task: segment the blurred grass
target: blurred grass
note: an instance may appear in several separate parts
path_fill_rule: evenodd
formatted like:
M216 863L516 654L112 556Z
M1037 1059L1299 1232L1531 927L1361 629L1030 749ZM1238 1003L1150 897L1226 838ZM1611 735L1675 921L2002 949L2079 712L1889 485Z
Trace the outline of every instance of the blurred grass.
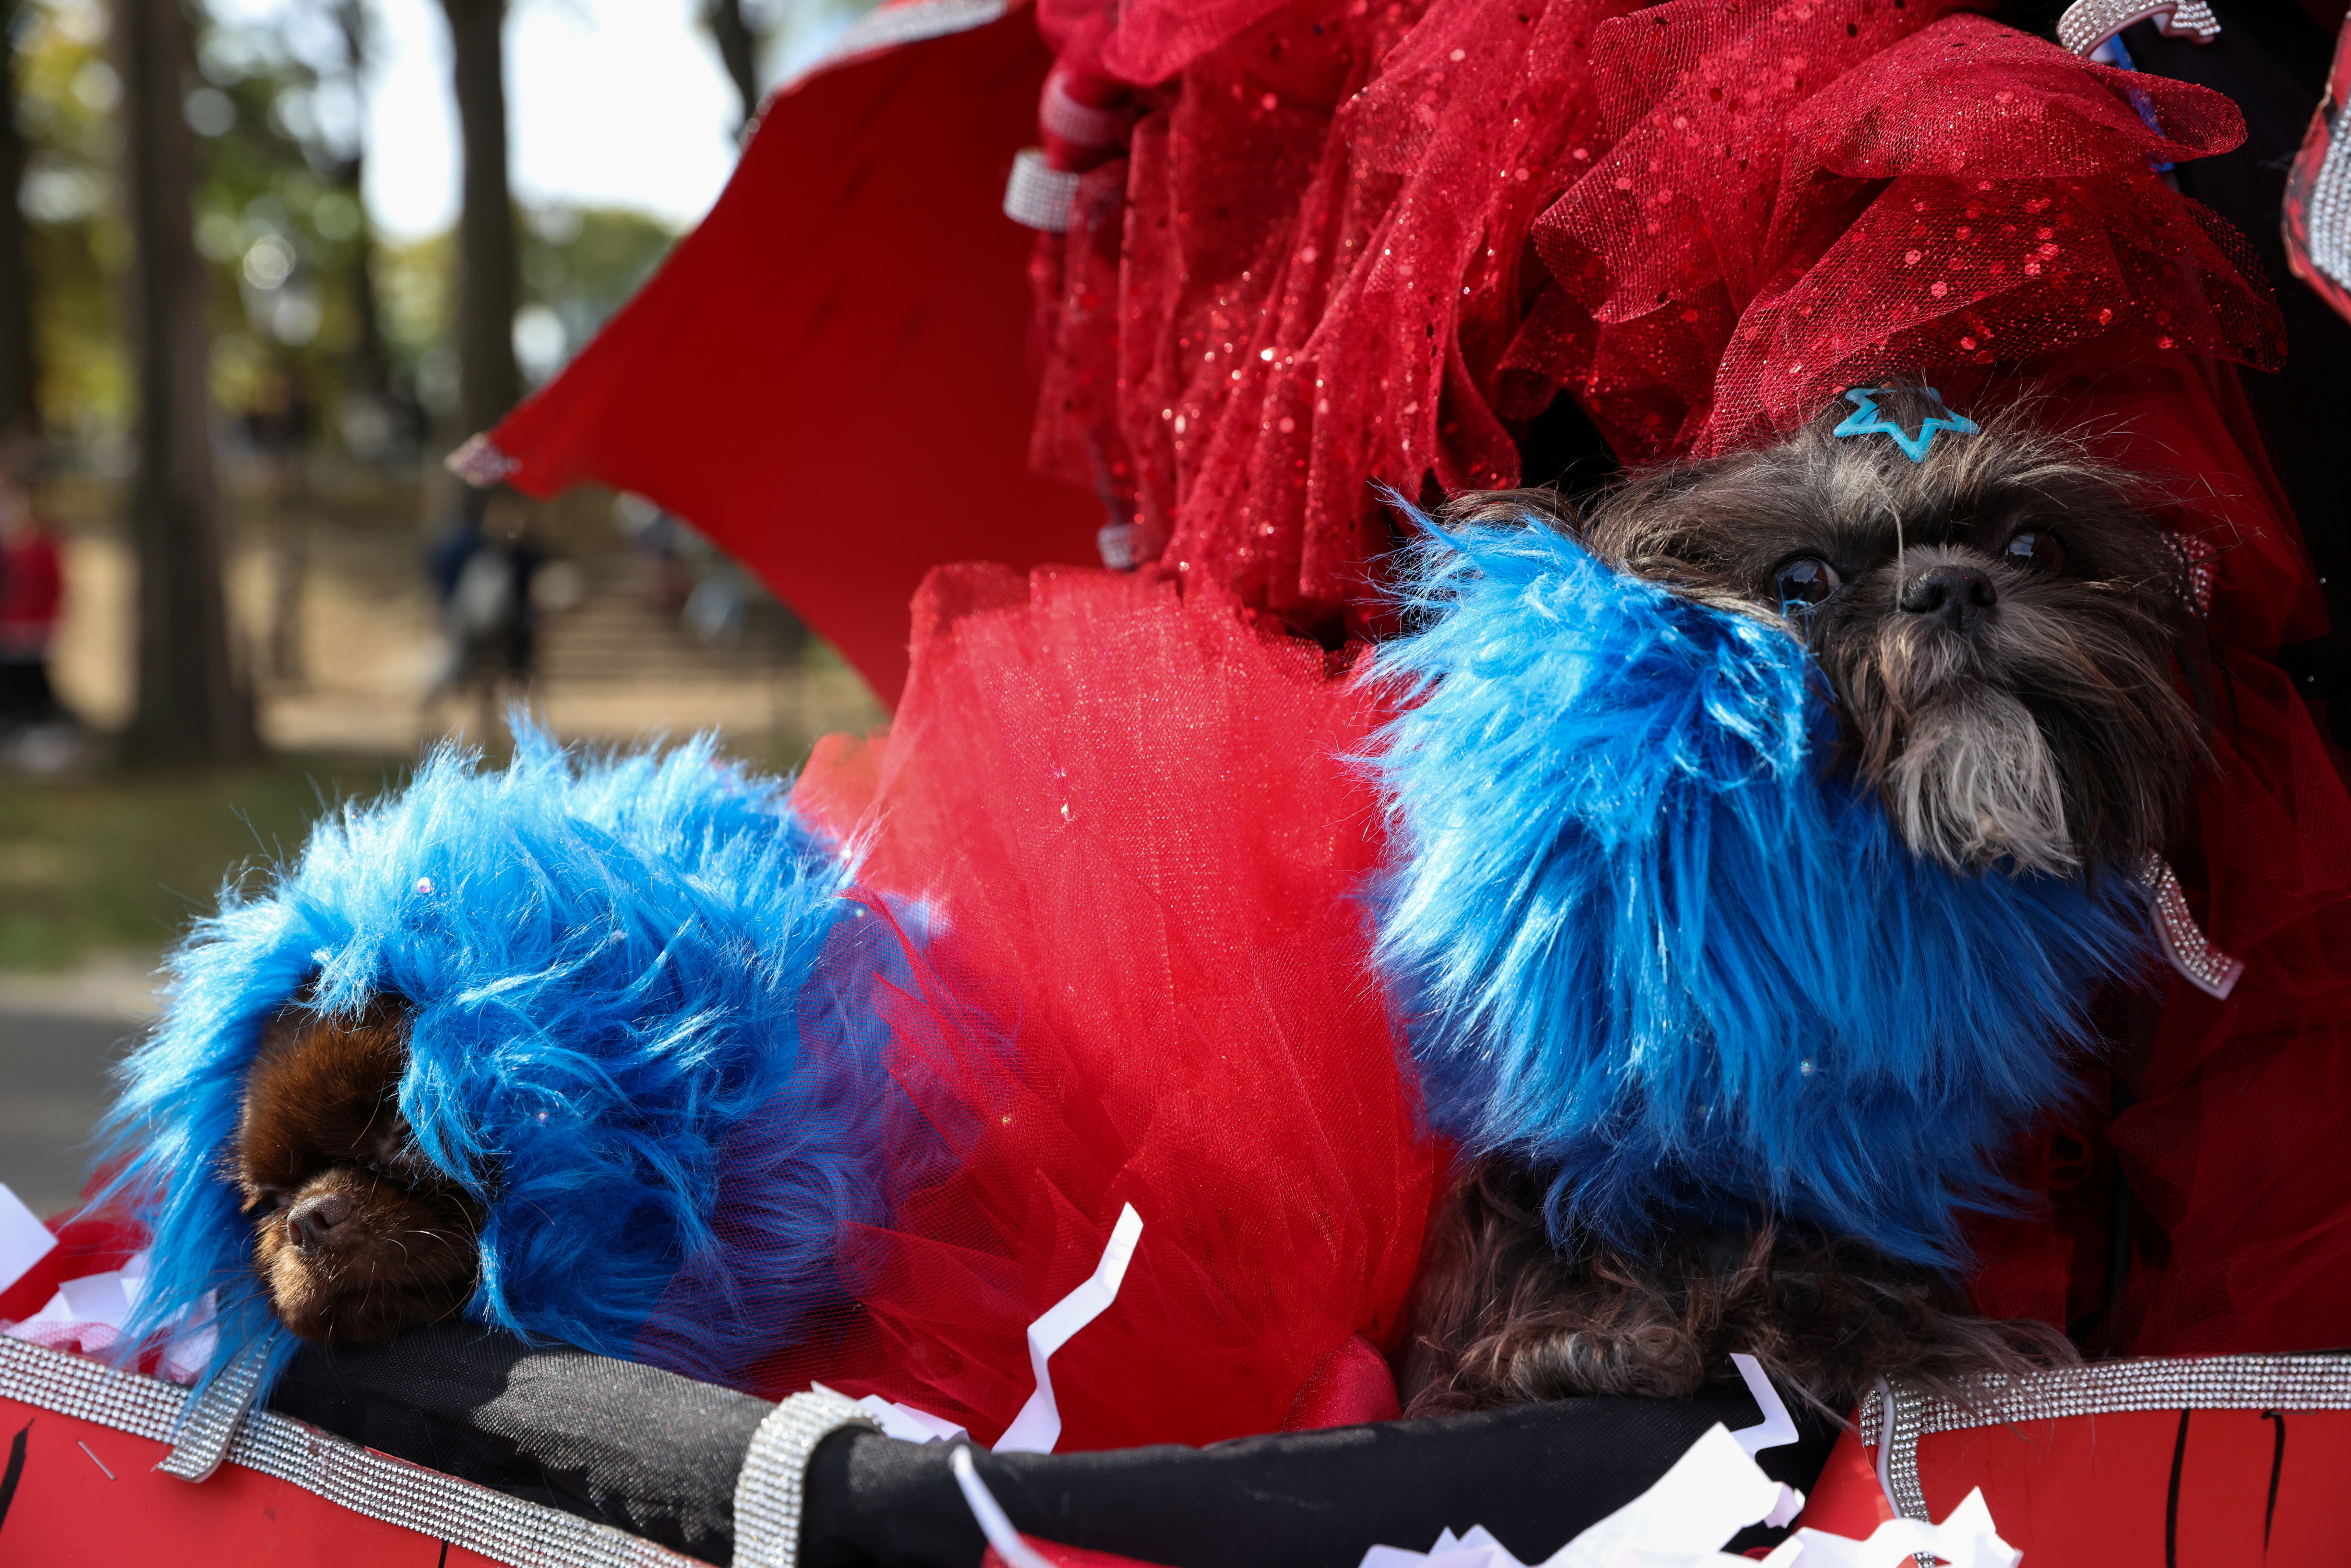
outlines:
M103 770L62 779L0 775L0 968L60 969L102 953L153 956L177 938L193 918L211 910L224 878L242 869L265 867L298 852L311 822L326 807L353 796L371 796L405 777L406 758L283 756L246 768L198 772Z
M372 798L405 780L413 759L405 756L332 756L287 754L244 768L192 772L105 769L57 779L0 773L0 969L59 970L100 956L151 960L183 934L191 921L211 911L225 877L266 869L299 852L312 821L342 800ZM815 736L787 731L728 748L758 771L789 774L804 761Z

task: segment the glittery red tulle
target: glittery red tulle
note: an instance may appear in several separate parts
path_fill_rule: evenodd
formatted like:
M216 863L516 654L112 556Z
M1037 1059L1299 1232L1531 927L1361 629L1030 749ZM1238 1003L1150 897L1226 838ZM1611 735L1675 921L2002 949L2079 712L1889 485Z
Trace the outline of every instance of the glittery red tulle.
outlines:
M887 741L820 748L795 796L800 810L863 846L860 883L910 957L874 987L890 1071L946 1155L893 1176L891 1228L857 1230L848 1247L862 1316L854 1343L815 1374L846 1392L879 1392L996 1438L1032 1392L1025 1328L1093 1270L1123 1205L1133 1204L1145 1228L1116 1301L1051 1361L1068 1449L1170 1441L1194 1443L1281 1428L1357 1336L1395 1344L1437 1178L1352 895L1378 854L1379 822L1369 782L1347 763L1377 716L1312 646L1262 632L1231 602L1159 580L971 568L935 572L916 604L914 675Z
M1135 518L1137 555L1213 579L1299 622L1366 609L1373 563L1391 539L1374 486L1474 488L1519 479L1515 431L1564 390L1628 460L1724 450L1794 425L1847 385L1885 373L1928 374L1957 401L2057 348L2091 341L2123 358L2145 349L2273 364L2281 350L2274 307L2241 239L2162 183L2154 165L2226 151L2243 136L2236 108L2203 89L2096 67L1940 0L1781 5L1680 0L1640 9L1620 1L1250 4L1132 8L1113 26L1074 4L1048 16L1083 68L1139 84L1130 153L1089 173L1068 235L1042 239L1035 272L1043 389L1031 460Z

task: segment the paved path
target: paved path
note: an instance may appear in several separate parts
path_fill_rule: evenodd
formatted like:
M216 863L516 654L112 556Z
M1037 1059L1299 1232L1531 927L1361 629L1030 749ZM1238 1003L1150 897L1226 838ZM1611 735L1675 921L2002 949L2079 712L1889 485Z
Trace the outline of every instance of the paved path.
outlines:
M135 972L102 972L51 978L0 977L0 1178L35 1212L47 1217L71 1206L89 1166L91 1130L109 1092L106 1067L144 1024L143 984Z

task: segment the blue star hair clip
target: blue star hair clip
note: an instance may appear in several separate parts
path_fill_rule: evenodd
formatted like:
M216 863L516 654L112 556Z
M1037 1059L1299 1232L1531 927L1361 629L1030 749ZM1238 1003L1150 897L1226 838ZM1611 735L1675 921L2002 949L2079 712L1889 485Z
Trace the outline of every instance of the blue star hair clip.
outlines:
M1885 389L1850 389L1843 395L1855 406L1855 412L1846 416L1831 433L1834 437L1884 434L1890 435L1912 463L1923 462L1937 433L1947 430L1956 434L1978 434L1980 426L1970 419L1949 412L1936 388L1917 388L1943 411L1941 414L1924 417L1916 434L1907 433L1900 423L1877 407L1876 398Z

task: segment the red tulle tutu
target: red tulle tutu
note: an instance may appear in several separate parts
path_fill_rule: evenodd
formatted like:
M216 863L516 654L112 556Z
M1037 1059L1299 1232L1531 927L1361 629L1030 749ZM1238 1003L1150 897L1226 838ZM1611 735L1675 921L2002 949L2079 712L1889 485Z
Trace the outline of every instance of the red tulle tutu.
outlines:
M1123 1204L1145 1224L1116 1301L1051 1360L1066 1449L1218 1438L1379 1412L1378 1403L1323 1397L1362 1342L1395 1344L1437 1184L1437 1155L1421 1129L1354 896L1380 851L1375 794L1352 764L1379 713L1316 648L1261 630L1229 600L1159 578L967 568L936 572L916 602L914 673L898 723L885 740L823 744L799 782L795 803L862 853L860 883L912 961L876 967L872 996L888 1030L887 1067L946 1156L916 1163L891 1195L893 1224L850 1238L862 1315L823 1381L907 1403L995 1440L1032 1392L1026 1326L1092 1271Z

